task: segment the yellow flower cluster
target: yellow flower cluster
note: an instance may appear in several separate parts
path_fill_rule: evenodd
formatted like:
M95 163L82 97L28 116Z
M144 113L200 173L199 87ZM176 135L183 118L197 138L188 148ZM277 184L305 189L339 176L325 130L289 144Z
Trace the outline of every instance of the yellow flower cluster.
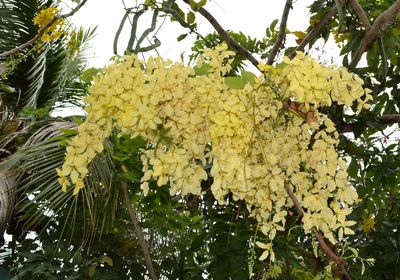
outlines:
M287 65L283 69L279 75L275 77L274 82L281 86L283 96L286 98L294 98L295 102L304 103L304 110L308 111L312 106L316 108L323 106L330 106L332 102L336 102L340 105L344 105L348 107L352 106L353 102L357 101L357 108L356 113L359 113L362 109L368 106L367 102L372 98L368 93L371 91L363 89L363 80L357 76L351 73L345 67L326 67L320 64L308 55L298 52L295 58L290 61L287 57L283 60Z
M361 222L362 230L366 233L368 233L375 229L375 221L374 216L370 214L362 219L362 224Z
M319 229L333 244L345 234L352 234L350 227L355 222L345 220L351 211L351 206L357 199L357 194L347 180L347 163L337 155L335 148L338 142L338 134L332 121L318 111L319 106L331 105L332 100L350 107L352 100L364 104L369 93L362 88L362 81L345 70L320 65L309 57L301 54L292 62L288 61L283 69L270 69L274 74L259 78L254 86L249 83L242 89L233 89L228 86L224 77L231 69L230 63L234 54L227 50L227 45L222 45L213 50L208 50L198 63L198 67L207 66L208 73L198 76L192 67L159 58L151 58L144 62L133 56L126 56L117 60L105 70L104 74L96 76L86 99L87 120L79 127L78 135L71 140L66 155L66 160L61 170L57 170L64 191L69 184L75 185L74 194L78 193L88 172L87 167L93 157L103 149L102 142L115 130L133 137L140 136L147 141L147 146L141 157L144 175L140 183L145 195L149 190L148 180L155 180L158 186L169 185L171 195L202 194L201 181L213 176L211 191L220 204L229 203L227 194L232 194L233 200L244 200L251 214L258 222L269 243L256 243L265 250L260 259L270 258L273 262L274 256L272 242L277 232L284 231L288 209L294 205L285 188L290 187L304 210L303 225L305 232L309 233L312 228ZM312 108L313 122L307 121L298 114L293 114L285 104L289 100L302 103L304 108ZM341 91L342 83L347 89ZM205 170L211 166L209 174ZM277 83L271 86L271 80Z
M64 30L64 26L65 20L63 19L57 19L51 26L47 28L41 39L42 43L53 41L51 40L57 39L66 32ZM34 19L34 24L38 26L40 28L42 28L48 24L51 20L57 16L60 11L61 10L55 7L50 7L48 8L42 9Z
M351 33L349 32L339 32L337 28L336 30L333 31L333 38L335 42L340 48L344 47L344 46L351 38Z

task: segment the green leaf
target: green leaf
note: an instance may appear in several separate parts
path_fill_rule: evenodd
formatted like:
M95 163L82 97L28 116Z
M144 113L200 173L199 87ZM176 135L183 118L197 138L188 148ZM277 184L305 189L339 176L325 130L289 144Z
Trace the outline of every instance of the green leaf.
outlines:
M77 135L77 130L75 129L67 129L61 128L60 131L65 135Z
M357 178L358 171L359 167L358 168L357 160L353 158L348 168L348 172L349 176L355 179Z
M160 143L167 147L168 148L170 148L172 146L173 142L172 143L172 138L167 135L167 131L163 128L160 128L159 131L160 139Z
M98 74L101 70L98 68L90 67L92 68L89 68L85 71L82 73L81 77L82 81L87 82L85 83L90 83L93 79L94 76Z
M129 159L129 155L112 155L112 159L117 160L115 161L123 162L128 159Z
M90 278L88 279L93 279L94 275L95 275L97 266L96 264L93 264L88 267L86 272L88 277Z
M276 19L272 21L270 25L270 29L272 32L275 28L279 20L277 19Z
M247 82L247 81L245 78L241 77L226 77L225 80L225 84L231 89L243 89L245 86Z
M193 11L199 11L201 7L202 7L206 4L207 0L200 0L199 2L193 1L195 0L190 0L189 3L189 4Z
M179 42L183 40L187 37L188 34L182 34L177 37L177 41Z
M202 233L193 239L190 245L190 249L189 251L193 252L197 252L204 244L204 239L205 239L207 235L206 233Z
M195 14L193 12L189 12L187 15L187 22L190 24L194 23L195 19Z
M210 65L206 63L203 64L199 67L194 67L194 69L196 76L200 76L207 75L210 68Z
M105 263L112 267L113 265L113 260L108 256L102 256L99 258L99 262L104 264Z
M161 138L161 142L160 140L161 144L162 144L168 148L171 148L172 144L172 138L170 137L164 136L166 137Z
M243 78L253 86L254 86L256 82L255 82L257 77L254 73L247 71L242 71L241 74Z

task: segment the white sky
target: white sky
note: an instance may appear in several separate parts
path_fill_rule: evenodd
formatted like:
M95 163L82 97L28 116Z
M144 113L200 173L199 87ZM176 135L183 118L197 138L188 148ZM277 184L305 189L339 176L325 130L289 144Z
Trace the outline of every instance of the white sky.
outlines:
M265 35L265 30L274 19L280 19L286 0L208 0L206 8L220 23L226 30L241 31L245 34L256 37L260 39ZM90 53L91 58L90 63L91 66L100 67L104 66L113 54L112 47L114 36L124 12L122 0L90 0L73 16L72 21L76 26L81 26L85 27L94 26L98 26L96 38L92 41L94 53ZM177 42L176 38L187 31L176 22L171 23L168 19L156 37L163 43L158 50L161 56L175 60L180 60L180 54L185 52L185 56L190 54L190 49L191 45L196 38L195 35L190 35L183 41ZM306 7L312 3L312 0L296 0L294 4L294 9L290 11L288 26L289 30L294 31L304 31L308 26L309 18L308 11ZM210 24L198 14L196 19L199 25L199 32L204 35L214 31ZM128 22L127 22L119 41L120 51L126 47L130 27ZM139 21L139 27L146 28L150 26L150 12L148 17L141 17ZM131 0L125 0L125 3L128 7L138 1ZM186 4L179 0L176 2L185 8Z

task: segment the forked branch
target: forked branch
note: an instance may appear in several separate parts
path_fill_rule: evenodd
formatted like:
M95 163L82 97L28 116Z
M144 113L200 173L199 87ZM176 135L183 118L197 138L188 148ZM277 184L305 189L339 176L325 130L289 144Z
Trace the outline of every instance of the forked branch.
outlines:
M368 49L375 40L379 38L385 26L400 10L400 0L395 1L391 7L378 16L372 25L365 33L362 39L359 47L353 56L352 60L349 65L351 69L355 68L360 60L364 52L368 50Z

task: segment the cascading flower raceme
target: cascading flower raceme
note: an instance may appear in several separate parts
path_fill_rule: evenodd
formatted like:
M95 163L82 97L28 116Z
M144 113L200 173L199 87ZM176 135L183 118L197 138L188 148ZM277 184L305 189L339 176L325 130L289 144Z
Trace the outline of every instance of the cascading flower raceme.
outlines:
M95 156L103 150L103 141L115 130L133 137L140 136L148 143L141 156L144 174L141 180L141 188L147 195L150 180L156 181L158 186L168 185L171 195L202 194L201 181L213 176L211 191L220 204L229 203L227 194L232 194L233 200L244 200L252 216L256 218L269 243L256 242L265 251L259 259L274 258L272 242L277 232L285 229L286 216L293 203L285 188L285 183L289 185L304 210L303 227L307 234L314 228L322 232L332 243L354 232L349 228L355 223L345 219L351 212L351 205L357 201L357 193L347 180L347 163L337 155L338 134L332 121L317 110L334 102L350 107L356 100L360 111L370 98L360 79L343 68L325 67L300 52L293 61L285 60L285 65L277 68L260 65L265 71L265 75L239 89L230 88L224 76L231 71L230 64L234 54L223 44L212 50L207 50L199 61L196 69L159 58L150 58L145 62L132 55L120 58L106 68L103 74L95 77L86 100L87 120L78 127L78 134L68 143L65 164L58 171L59 181L65 191L72 183L75 195L83 187L88 165ZM207 69L206 73L199 73L198 69ZM205 166L212 167L207 174Z

